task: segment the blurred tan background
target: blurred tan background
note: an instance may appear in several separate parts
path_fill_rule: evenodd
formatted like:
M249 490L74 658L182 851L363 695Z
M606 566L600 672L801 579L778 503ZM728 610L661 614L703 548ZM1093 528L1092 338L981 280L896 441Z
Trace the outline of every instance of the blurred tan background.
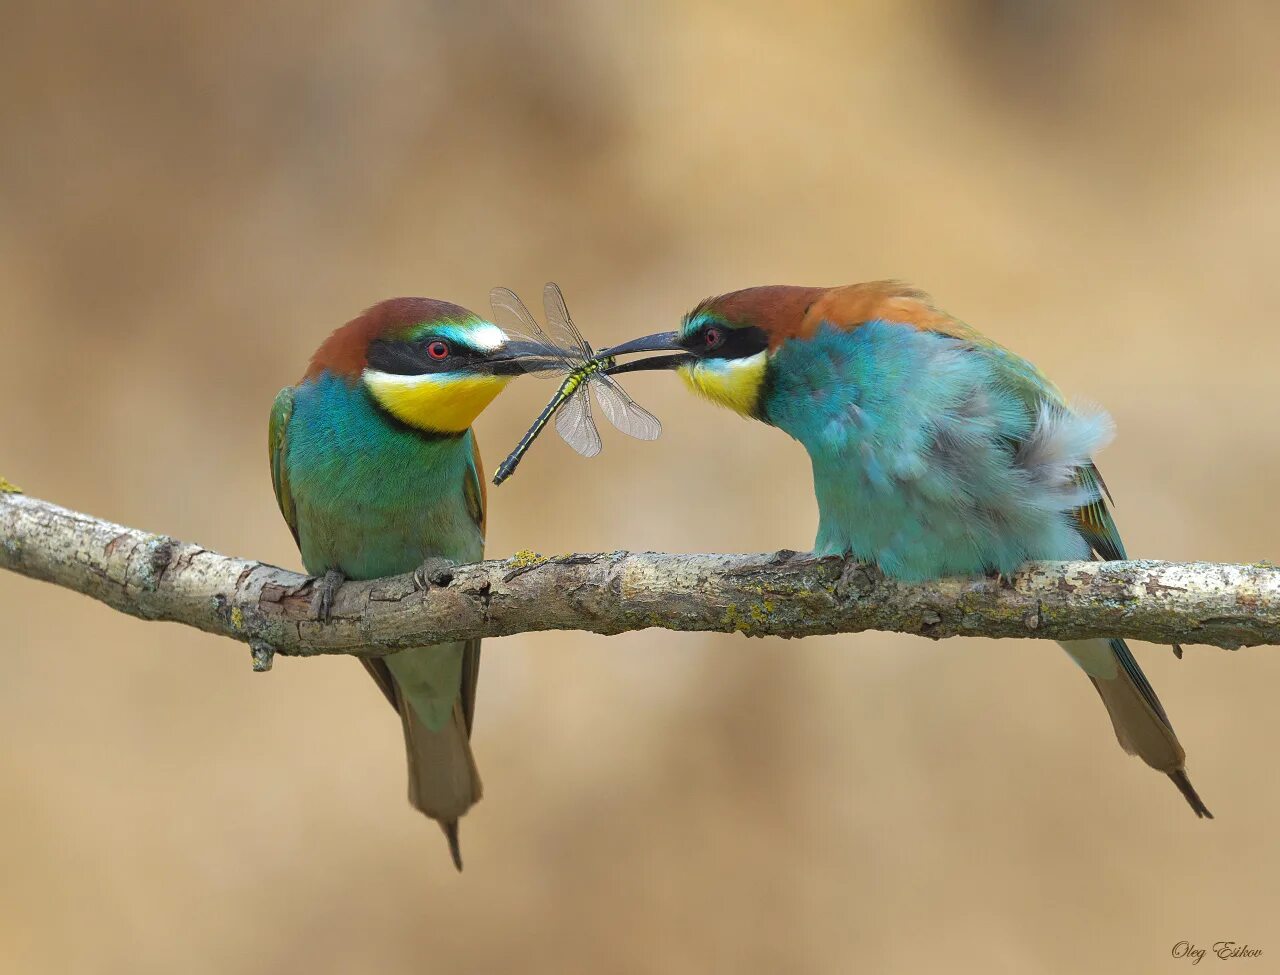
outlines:
M10 3L0 46L0 472L39 497L233 553L299 565L270 489L264 437L270 401L328 332L380 297L429 294L482 310L495 283L533 296L552 278L598 345L672 325L697 298L742 286L903 277L1115 415L1121 437L1101 459L1131 552L1150 557L1241 561L1280 556L1273 492L1280 469L1277 398L1280 214L1277 14L1274 5L1044 0L613 5L579 2L456 4L382 0L323 11L309 3ZM269 676L252 675L246 649L181 627L144 624L67 593L5 574L0 586L0 971L17 973L712 972L1162 972L1190 964L1169 957L1174 942L1246 941L1266 952L1248 971L1273 970L1280 953L1280 783L1274 773L1280 665L1272 651L1136 648L1188 747L1194 780L1219 819L1198 823L1167 781L1120 753L1093 692L1056 647L1036 642L926 641L875 634L793 642L653 631L608 639L581 634L523 636L487 644L476 735L487 797L463 823L466 874L454 875L438 830L407 807L399 723L352 660L281 660ZM606 435L605 455L588 463L548 436L491 501L490 553L634 548L721 551L808 547L816 524L806 457L784 436L694 401L667 375L628 384L667 424L657 445ZM547 391L533 383L508 391L478 423L490 469L520 435Z

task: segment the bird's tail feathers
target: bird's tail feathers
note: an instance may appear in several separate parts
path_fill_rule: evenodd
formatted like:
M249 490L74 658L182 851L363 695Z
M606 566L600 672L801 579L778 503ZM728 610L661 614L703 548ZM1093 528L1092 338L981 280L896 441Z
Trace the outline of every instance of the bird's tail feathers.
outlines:
M454 863L458 870L462 869L457 820L482 797L482 784L471 749L461 702L456 702L450 719L437 732L428 729L408 702L401 701L399 709L404 729L408 770L409 800L413 806L440 824L447 838Z
M1185 753L1158 698L1123 640L1064 641L1063 646L1088 675L1108 712L1119 744L1127 753L1136 755L1153 768L1166 774L1173 781L1198 817L1214 818L1192 786L1185 770Z

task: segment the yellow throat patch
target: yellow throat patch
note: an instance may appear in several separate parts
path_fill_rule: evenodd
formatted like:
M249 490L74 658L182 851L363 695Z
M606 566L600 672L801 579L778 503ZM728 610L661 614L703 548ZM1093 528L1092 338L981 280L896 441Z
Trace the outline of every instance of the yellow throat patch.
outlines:
M678 372L692 391L749 418L756 414L759 396L767 368L767 353L763 351L751 356L737 359L703 360L678 368Z
M364 383L381 406L402 422L419 429L447 433L460 433L466 430L513 377L471 373L447 373L416 375L399 375L366 369L362 376Z

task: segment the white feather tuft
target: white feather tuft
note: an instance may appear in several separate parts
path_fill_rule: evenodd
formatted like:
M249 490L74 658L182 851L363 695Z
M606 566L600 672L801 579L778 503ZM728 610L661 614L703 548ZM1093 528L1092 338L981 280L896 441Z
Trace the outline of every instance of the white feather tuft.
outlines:
M1058 405L1041 402L1035 426L1029 437L1019 446L1015 461L1035 486L1050 492L1080 494L1079 498L1069 498L1071 504L1086 504L1096 499L1075 480L1078 469L1089 462L1093 454L1107 445L1114 438L1114 424L1109 414L1099 408L1087 407L1074 412Z

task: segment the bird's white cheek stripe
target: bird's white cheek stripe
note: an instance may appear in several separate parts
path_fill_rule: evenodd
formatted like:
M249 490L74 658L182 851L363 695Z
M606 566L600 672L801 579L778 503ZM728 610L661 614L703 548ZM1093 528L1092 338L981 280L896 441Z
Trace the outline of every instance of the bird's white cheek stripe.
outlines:
M466 430L504 387L511 377L471 373L451 373L416 375L401 375L366 369L362 377L364 383L381 406L404 423L425 430L454 433Z
M754 415L767 366L767 353L763 351L752 356L737 359L703 360L688 366L683 366L677 371L694 392L746 416Z

